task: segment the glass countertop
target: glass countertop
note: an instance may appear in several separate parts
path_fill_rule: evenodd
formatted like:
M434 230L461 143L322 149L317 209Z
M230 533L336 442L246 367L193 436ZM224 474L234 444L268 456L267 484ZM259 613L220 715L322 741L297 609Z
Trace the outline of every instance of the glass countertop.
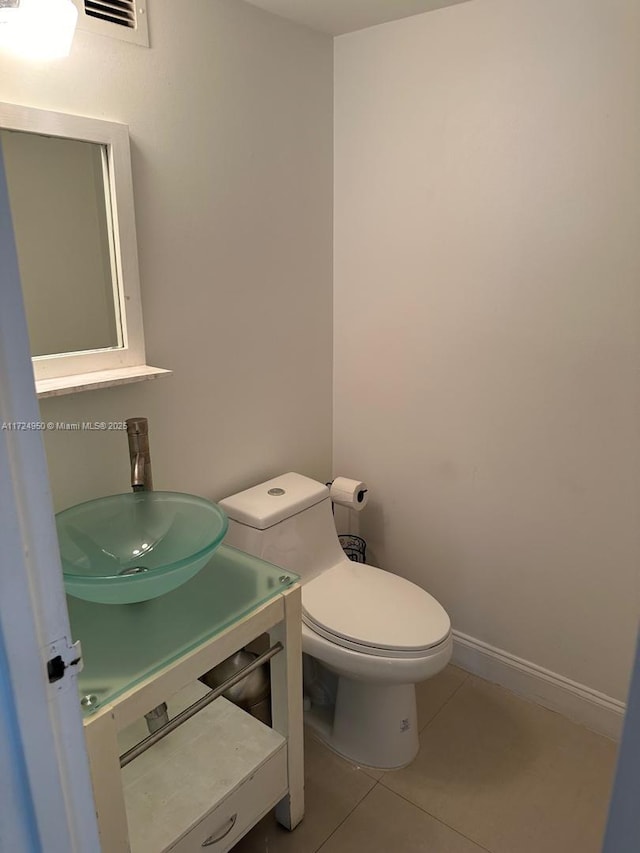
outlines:
M67 596L73 640L81 640L84 667L78 679L84 715L91 714L137 684L208 640L299 580L297 575L223 544L203 569L193 578L172 592L148 601L130 604L100 604Z

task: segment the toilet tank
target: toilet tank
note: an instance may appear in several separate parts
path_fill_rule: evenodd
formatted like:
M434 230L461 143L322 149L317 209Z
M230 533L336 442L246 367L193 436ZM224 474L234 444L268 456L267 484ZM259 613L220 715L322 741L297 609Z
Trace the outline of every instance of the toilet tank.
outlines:
M303 580L308 580L345 558L336 533L329 491L325 485L297 473L287 473L217 502L229 517L229 527L225 543L300 575Z

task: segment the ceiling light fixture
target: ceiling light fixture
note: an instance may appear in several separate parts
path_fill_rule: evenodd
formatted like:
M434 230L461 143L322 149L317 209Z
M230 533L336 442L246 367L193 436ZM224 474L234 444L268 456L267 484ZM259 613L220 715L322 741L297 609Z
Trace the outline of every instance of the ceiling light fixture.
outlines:
M20 57L36 60L48 60L68 56L76 27L78 12L72 0L0 0L0 49Z

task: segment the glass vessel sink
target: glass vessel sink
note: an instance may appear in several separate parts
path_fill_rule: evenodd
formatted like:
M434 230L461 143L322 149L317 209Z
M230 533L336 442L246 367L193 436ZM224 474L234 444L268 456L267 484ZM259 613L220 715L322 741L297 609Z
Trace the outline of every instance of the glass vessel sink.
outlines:
M82 503L56 514L56 523L66 591L73 596L90 601L107 604L121 604L145 601L168 593L190 579L209 561L226 534L228 523L225 513L215 504L203 498L176 492L143 491L135 493L119 494Z

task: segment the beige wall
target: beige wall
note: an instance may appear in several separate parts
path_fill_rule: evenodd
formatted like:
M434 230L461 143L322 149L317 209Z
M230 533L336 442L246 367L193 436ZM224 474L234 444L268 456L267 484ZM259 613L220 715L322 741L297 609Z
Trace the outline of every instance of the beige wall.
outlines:
M374 561L424 585L444 604L458 630L617 699L625 697L638 619L640 538L640 394L637 375L640 361L640 111L640 5L631 0L476 0L335 40L335 472L368 480L373 496L362 521Z
M149 5L151 50L78 31L69 60L39 66L0 57L0 100L128 123L130 128L144 319L149 363L174 369L174 376L151 382L41 402L43 419L55 421L111 421L133 416L149 416L155 486L217 498L284 470L297 469L325 480L331 465L332 39L300 28L236 0L193 0L177 4L158 2ZM56 508L98 495L126 490L130 480L126 436L119 432L56 433L45 436Z
M374 560L428 587L448 608L459 630L614 697L624 698L638 611L640 408L637 388L640 249L637 240L640 167L638 9L633 0L475 0L458 6L339 38L336 43L335 472L368 479L374 496L362 520ZM156 487L186 490L216 498L289 468L326 480L331 464L332 41L234 0L189 0L176 11L162 2L150 7L151 51L79 32L69 61L39 66L0 58L0 100L126 122L131 131L143 303L149 362L176 370L169 379L42 402L43 419L72 422L149 416ZM127 488L129 471L123 433L51 433L45 434L55 502L58 507Z

